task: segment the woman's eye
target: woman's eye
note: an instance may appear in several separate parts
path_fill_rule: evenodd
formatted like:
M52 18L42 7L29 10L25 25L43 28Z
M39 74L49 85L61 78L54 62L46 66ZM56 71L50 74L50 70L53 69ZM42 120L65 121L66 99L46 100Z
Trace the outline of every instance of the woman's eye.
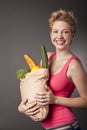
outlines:
M58 33L58 31L53 31L53 33Z
M66 33L64 34L69 33L69 31L65 31L62 33Z

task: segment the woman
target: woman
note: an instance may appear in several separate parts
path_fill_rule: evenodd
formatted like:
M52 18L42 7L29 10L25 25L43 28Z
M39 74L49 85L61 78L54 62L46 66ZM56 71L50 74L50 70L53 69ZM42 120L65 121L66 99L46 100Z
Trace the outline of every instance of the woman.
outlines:
M72 42L75 36L76 32L76 19L74 15L73 16L73 12L60 9L60 10L57 11L52 13L50 18L49 19L49 26L51 41L54 46L56 51L54 52L49 52L48 55L50 78L47 86L45 86L47 92L42 93L38 93L35 97L36 101L37 102L33 103L30 107L27 103L27 98L26 100L21 102L18 108L19 111L29 116L32 115L32 119L38 121L38 119L35 119L34 115L39 112L39 108L37 105L38 102L40 105L44 105L49 104L50 107L48 116L47 117L43 122L42 120L42 125L45 130L80 130L80 127L75 115L74 114L71 109L72 108L83 108L87 107L87 75L78 57L73 54L70 49L71 42ZM76 87L80 96L78 97L71 97L71 95Z

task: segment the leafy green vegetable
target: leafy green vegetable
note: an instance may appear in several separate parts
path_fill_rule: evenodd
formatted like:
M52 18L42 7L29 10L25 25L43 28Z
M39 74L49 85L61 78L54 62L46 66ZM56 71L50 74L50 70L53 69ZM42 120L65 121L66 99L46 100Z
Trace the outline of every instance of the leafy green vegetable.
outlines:
M25 69L19 69L16 73L16 75L17 79L21 79L25 78L25 75L28 71Z

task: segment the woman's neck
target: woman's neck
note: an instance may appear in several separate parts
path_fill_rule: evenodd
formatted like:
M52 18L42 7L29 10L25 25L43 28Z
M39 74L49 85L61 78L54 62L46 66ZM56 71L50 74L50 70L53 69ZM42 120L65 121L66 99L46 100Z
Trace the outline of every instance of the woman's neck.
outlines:
M63 60L67 59L72 55L73 55L71 51L70 50L62 51L56 50L56 60Z

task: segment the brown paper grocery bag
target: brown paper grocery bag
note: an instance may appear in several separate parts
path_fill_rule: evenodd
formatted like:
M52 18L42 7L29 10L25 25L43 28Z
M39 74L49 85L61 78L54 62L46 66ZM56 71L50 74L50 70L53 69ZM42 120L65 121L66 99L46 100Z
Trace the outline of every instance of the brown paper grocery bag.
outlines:
M40 92L44 92L46 91L45 86L45 85L49 78L49 73L48 69L43 68L39 68L41 69L38 69L32 72L26 74L24 79L21 79L20 84L20 89L22 101L23 100L27 98L29 99L29 103L33 101L35 101L35 100L34 98L36 93ZM40 121L44 120L47 116L49 110L49 106L47 105L43 106L41 106L40 111L41 112L35 115L39 120Z

